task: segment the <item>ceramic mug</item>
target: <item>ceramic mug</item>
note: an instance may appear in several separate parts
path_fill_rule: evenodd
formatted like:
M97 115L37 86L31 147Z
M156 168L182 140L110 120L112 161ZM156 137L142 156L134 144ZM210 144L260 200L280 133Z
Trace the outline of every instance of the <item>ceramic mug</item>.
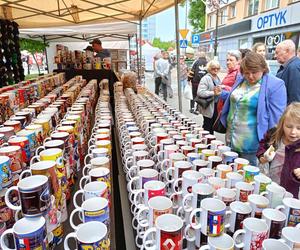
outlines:
M293 250L299 250L300 248L300 239L299 234L300 236L300 228L290 227L289 226L282 229L282 238L279 240L285 243Z
M199 250L234 250L234 242L232 238L232 237L227 234L222 234L222 235L215 237L208 237L208 245L201 246Z
M6 242L6 238L9 234L13 235L16 250L29 249L48 249L48 242L46 226L46 222L44 217L41 216L29 218L25 217L17 221L12 228L6 230L1 236L1 249L10 249L5 242Z
M40 175L36 175L34 176L30 176L18 182L17 186L10 187L7 191L5 195L5 201L8 207L14 210L21 210L24 215L29 217L34 216L41 215L47 213L50 207L51 199L50 191L48 179L46 176ZM21 205L17 206L11 203L10 198L10 193L14 191L18 192L19 198Z
M284 250L291 250L291 249L288 245L284 243L279 240L274 239L270 238L271 239L267 239L263 241L262 246L262 250L273 250L277 249Z
M262 211L262 219L266 221L267 224L269 229L268 236L270 238L279 239L281 236L282 230L285 225L286 221L286 215L278 210L270 208L267 208Z
M293 226L293 227L300 223L300 200L295 198L284 198L282 201L283 205L281 205L275 208L280 210L286 215L287 219L286 222L286 226Z
M108 231L106 225L101 222L97 221L91 221L83 224L74 232L68 234L65 239L64 242L64 248L65 250L69 250L73 249L69 247L68 242L69 238L74 238L76 241L77 249L110 249L110 242L107 235ZM92 234L90 233L93 232Z
M243 222L245 218L251 217L252 208L251 207L249 204L239 201L235 201L230 204L230 210L231 212L229 222L230 225L229 230L232 233L236 232L237 230L242 229Z
M233 238L235 242L235 247L238 248L242 248L245 250L257 249L261 249L263 241L268 238L268 226L265 221L255 218L246 218L243 223L243 229L239 229L234 233ZM240 236L242 238L239 240Z

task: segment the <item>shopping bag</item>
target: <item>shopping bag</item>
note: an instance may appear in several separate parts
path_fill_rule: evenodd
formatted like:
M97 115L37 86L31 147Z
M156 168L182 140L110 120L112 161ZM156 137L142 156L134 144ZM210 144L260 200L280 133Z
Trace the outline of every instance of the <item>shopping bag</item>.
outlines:
M186 84L185 88L184 89L184 94L183 92L184 98L185 98L189 100L193 100L192 87L191 88L190 84Z

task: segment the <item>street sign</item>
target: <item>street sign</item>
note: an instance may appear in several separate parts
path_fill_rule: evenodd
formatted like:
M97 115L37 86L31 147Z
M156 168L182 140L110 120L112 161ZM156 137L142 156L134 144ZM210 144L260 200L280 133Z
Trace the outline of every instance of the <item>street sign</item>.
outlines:
M185 39L181 40L180 41L180 48L187 48L188 44L188 41Z
M182 38L185 39L188 33L189 33L189 29L180 29L179 32Z
M192 44L200 44L200 34L193 34L192 37Z

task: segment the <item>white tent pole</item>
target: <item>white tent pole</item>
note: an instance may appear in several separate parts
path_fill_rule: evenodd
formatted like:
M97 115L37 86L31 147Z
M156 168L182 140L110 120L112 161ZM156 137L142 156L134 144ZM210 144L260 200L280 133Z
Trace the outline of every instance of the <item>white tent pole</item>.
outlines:
M139 57L138 42L138 37L136 32L135 36L136 34L136 59L137 59L136 63L136 67L138 72L137 71L138 75L138 80L140 83L140 72Z
M176 36L176 53L177 71L177 77L178 93L179 111L182 112L182 97L181 93L180 78L180 66L179 61L180 53L179 36L179 24L178 7L178 0L174 0L175 2L175 12Z
M140 69L139 83L141 84L143 82L141 81L142 75L142 16L139 21L139 28L140 26L139 33L140 42L139 53L139 65L138 65Z

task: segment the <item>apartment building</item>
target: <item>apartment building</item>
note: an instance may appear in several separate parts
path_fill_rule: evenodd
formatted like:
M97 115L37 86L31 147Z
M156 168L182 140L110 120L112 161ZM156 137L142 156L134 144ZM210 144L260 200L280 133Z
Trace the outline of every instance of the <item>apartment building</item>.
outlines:
M277 44L285 39L293 39L297 47L299 46L300 22L300 0L264 0L260 1L256 0L231 0L222 2L218 11L218 21L216 21L216 10L211 10L207 7L206 14L206 31L200 34L200 49L204 50L212 53L216 31L216 22L218 24L218 54L220 62L224 67L227 51L232 49L247 48L251 48L254 43L259 42L265 43L267 47L267 60L273 60L275 48Z

